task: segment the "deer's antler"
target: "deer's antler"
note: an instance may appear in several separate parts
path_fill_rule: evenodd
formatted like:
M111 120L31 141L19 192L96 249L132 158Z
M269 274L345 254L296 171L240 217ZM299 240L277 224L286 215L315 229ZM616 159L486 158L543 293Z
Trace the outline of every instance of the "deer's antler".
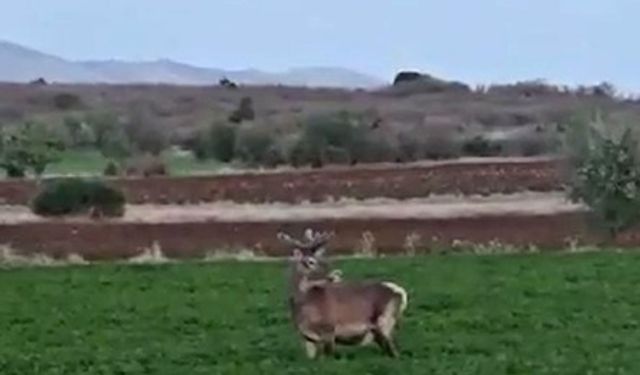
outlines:
M282 241L288 244L292 245L301 249L310 250L315 250L324 245L334 236L334 232L314 232L311 228L307 228L304 233L303 240L298 240L283 232L279 232L277 236Z
M280 232L277 235L278 239L282 240L281 241L299 248L306 248L306 244L300 241L295 239L286 233Z

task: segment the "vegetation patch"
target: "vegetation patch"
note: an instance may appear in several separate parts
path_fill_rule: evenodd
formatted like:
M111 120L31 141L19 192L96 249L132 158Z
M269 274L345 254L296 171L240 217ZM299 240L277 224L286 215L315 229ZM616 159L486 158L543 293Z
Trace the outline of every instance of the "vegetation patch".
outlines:
M600 254L501 256L490 257L456 256L344 260L334 262L348 279L377 278L397 281L409 291L409 306L398 330L399 359L388 359L374 346L366 348L339 348L338 357L309 363L292 327L287 313L285 264L279 262L256 262L172 263L157 265L103 265L78 267L13 269L0 273L0 366L3 375L46 374L259 374L379 374L388 373L417 374L581 374L591 372L597 374L639 373L640 328L637 316L640 257L636 254Z
M124 215L125 198L122 192L100 181L75 178L49 180L44 187L33 200L32 205L32 210L35 214L43 216L62 216L89 213L99 216L118 217Z

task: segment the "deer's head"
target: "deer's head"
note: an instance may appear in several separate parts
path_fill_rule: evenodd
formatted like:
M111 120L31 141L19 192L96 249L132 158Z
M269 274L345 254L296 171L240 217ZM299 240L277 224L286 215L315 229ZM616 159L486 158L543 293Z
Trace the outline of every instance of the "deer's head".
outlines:
M324 256L326 250L325 246L334 235L333 233L325 232L315 232L311 229L307 229L304 234L303 238L299 240L283 232L278 233L278 238L292 248L293 261L295 266L295 270L298 274L312 278L319 277L326 278L329 274L330 270ZM337 277L337 274L331 277Z

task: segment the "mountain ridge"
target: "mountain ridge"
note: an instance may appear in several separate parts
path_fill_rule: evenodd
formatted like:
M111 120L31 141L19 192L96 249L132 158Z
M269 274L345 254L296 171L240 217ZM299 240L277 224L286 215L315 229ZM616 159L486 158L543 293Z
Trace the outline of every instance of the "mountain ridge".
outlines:
M0 82L25 83L39 78L58 83L135 84L161 84L206 85L217 84L220 79L224 77L241 84L254 85L275 85L350 88L373 88L385 85L384 81L376 77L345 68L337 67L298 67L279 72L270 72L254 69L230 70L197 66L166 58L146 61L129 61L113 59L103 60L74 61L4 40L0 40Z

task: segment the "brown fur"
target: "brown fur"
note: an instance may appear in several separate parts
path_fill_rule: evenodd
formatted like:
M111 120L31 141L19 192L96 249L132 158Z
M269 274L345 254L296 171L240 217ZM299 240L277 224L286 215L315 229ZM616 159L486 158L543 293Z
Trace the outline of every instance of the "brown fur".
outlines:
M330 281L328 270L316 262L310 260L314 257L297 253L291 283L290 307L295 326L304 339L308 356L313 359L322 348L327 354L333 352L336 343L349 345L366 343L372 339L390 356L397 356L397 350L393 341L393 331L402 311L403 297L384 283L376 282L360 282Z

